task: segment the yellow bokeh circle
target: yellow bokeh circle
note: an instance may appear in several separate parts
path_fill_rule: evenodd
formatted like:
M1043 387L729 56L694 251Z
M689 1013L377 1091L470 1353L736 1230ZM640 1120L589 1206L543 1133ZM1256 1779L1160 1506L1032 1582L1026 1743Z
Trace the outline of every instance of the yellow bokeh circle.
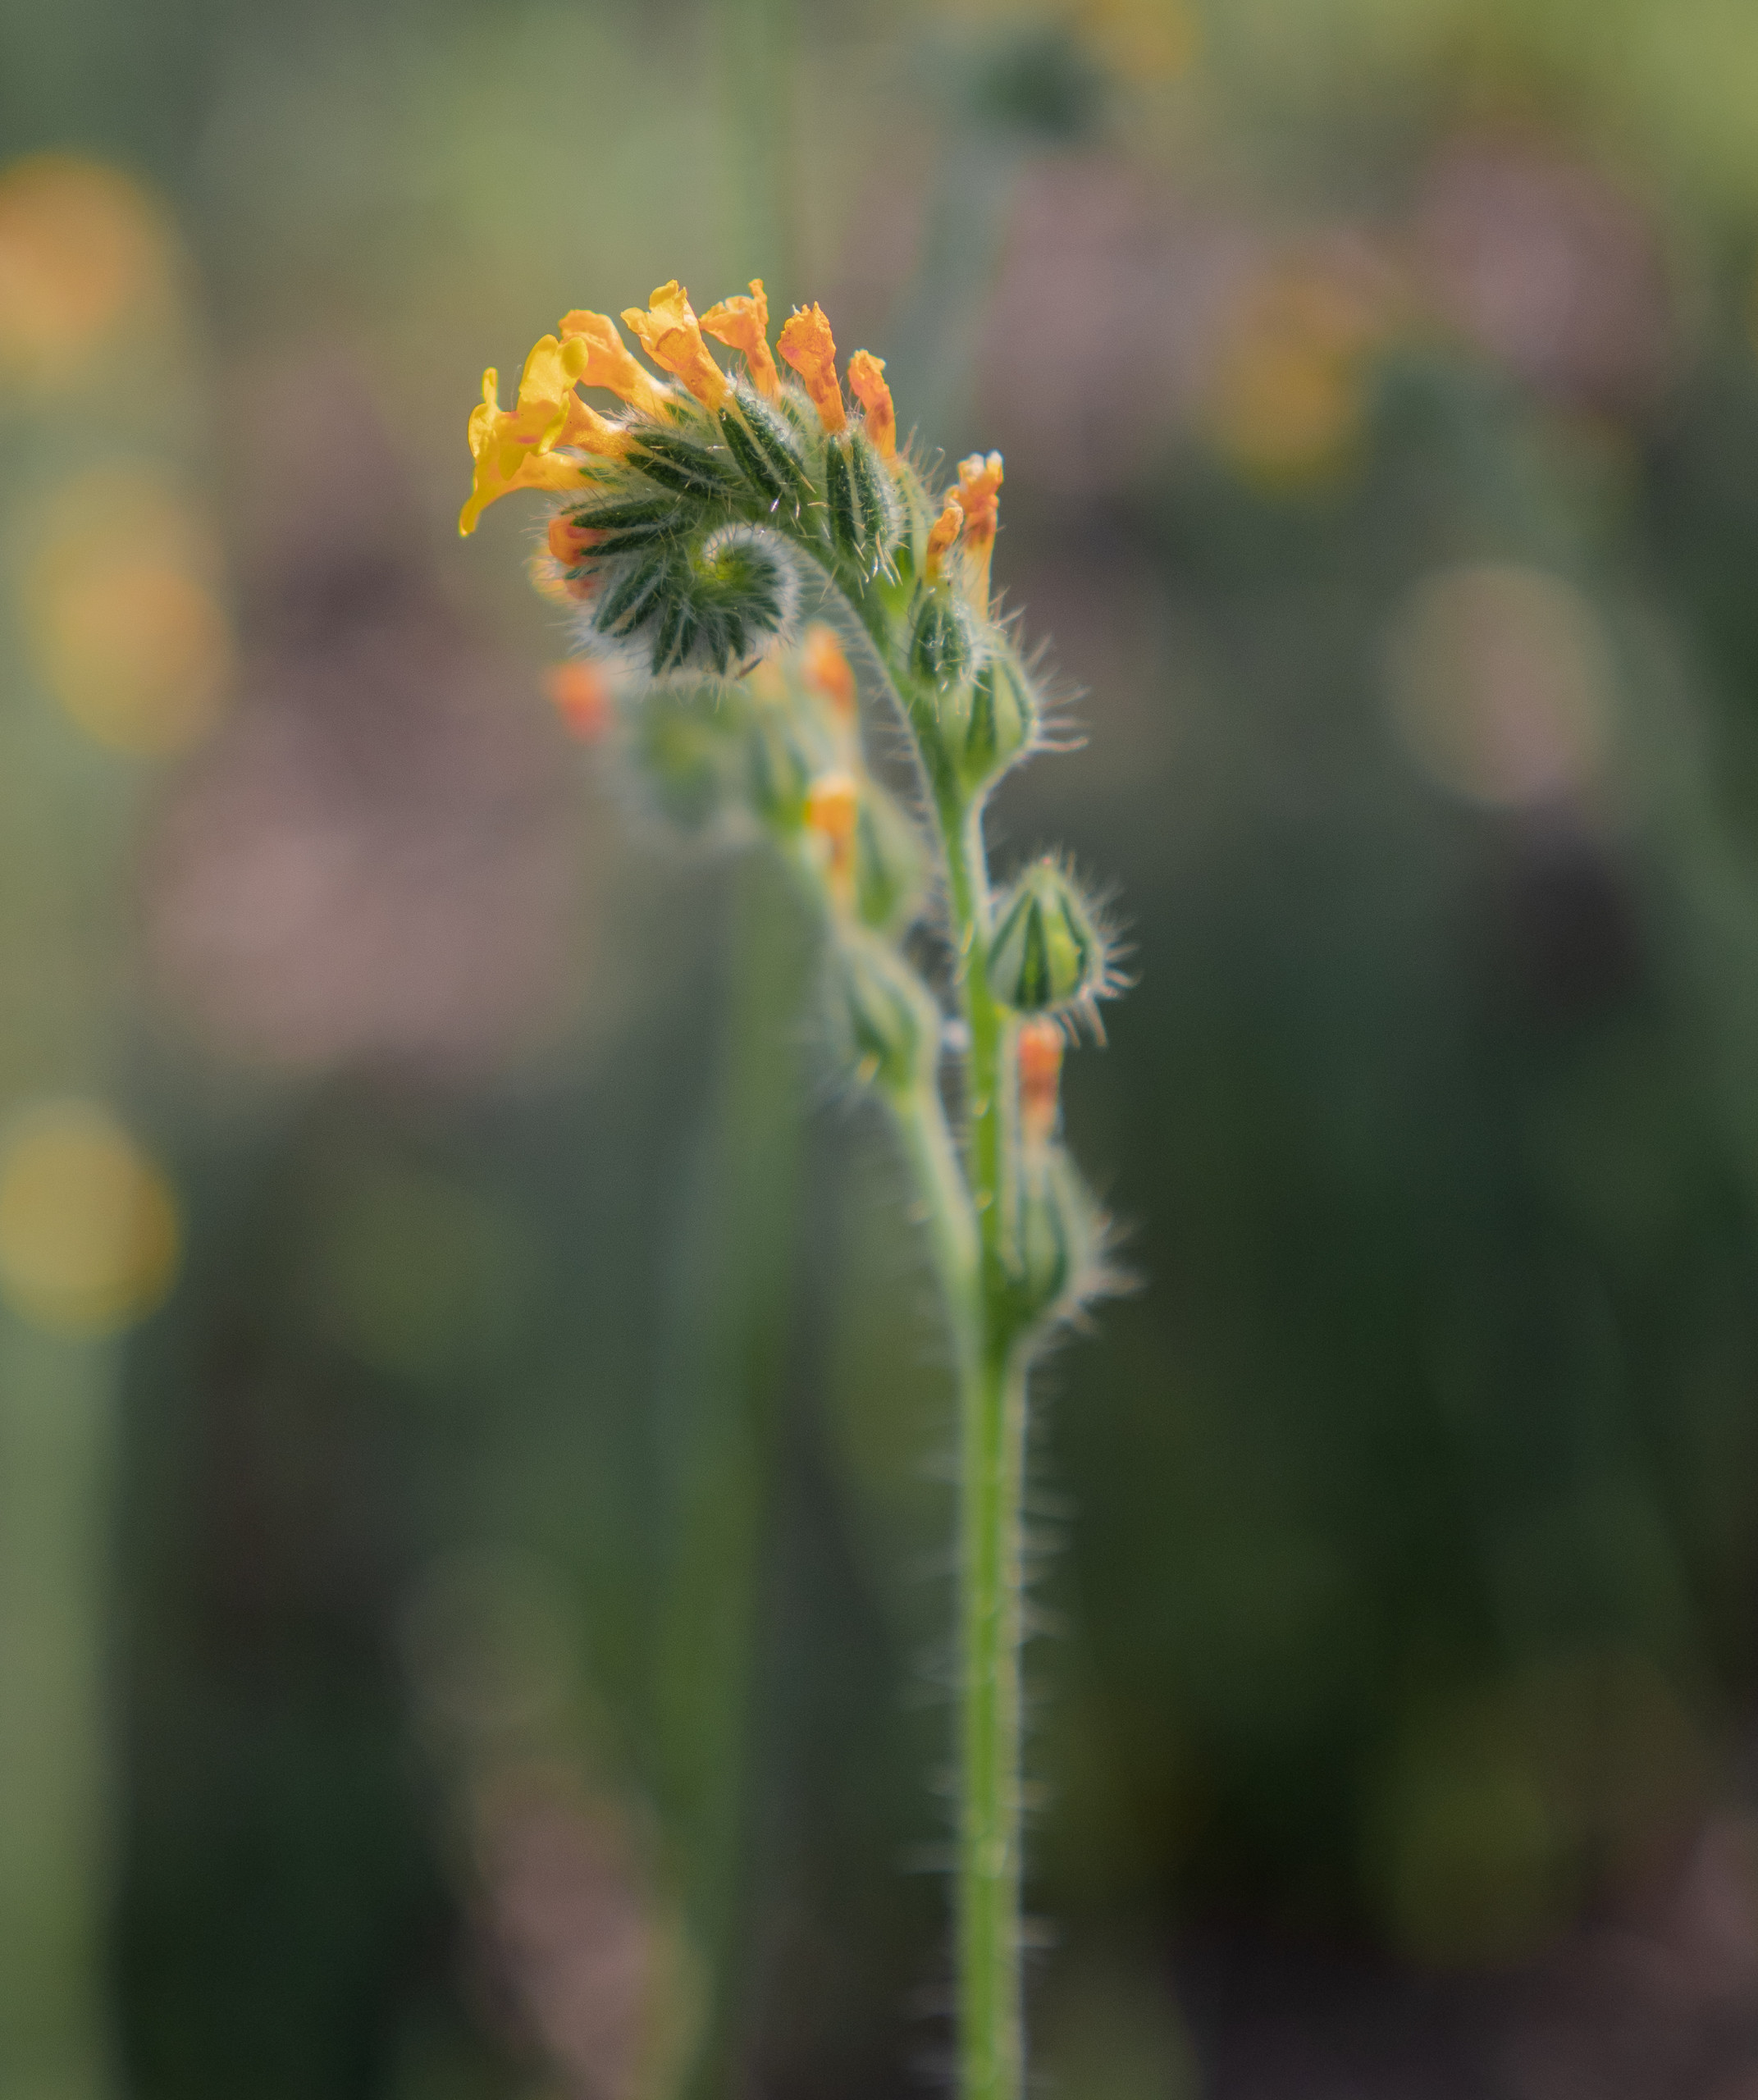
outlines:
M50 692L83 732L106 747L139 756L159 756L186 748L210 730L225 708L235 668L231 627L213 588L218 564L209 537L178 494L143 470L111 469L93 474L63 490L48 508L43 539L25 575L25 605L38 669Z
M72 383L77 370L144 300L165 294L173 274L173 244L162 214L148 193L121 171L71 155L44 154L18 161L0 172L0 369L11 368L47 384Z
M176 1202L164 1174L101 1103L68 1098L40 1102L21 1112L0 1136L0 1296L16 1312L37 1325L62 1333L94 1334L113 1331L146 1315L162 1301L176 1277L180 1239Z

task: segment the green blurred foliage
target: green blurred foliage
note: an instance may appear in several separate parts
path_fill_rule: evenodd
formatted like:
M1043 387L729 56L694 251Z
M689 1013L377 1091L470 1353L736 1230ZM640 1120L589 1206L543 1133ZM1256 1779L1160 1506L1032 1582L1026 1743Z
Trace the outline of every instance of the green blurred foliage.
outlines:
M205 490L247 668L234 724L167 762L93 756L50 707L15 591L5 614L7 1105L49 1084L116 1090L173 1163L187 1262L173 1300L130 1344L122 1373L114 1577L43 1600L16 1553L0 1619L32 1637L109 1580L116 1714L111 1984L129 2090L267 2100L664 2090L693 2024L765 2091L905 2090L911 2057L933 2048L944 1804L947 1394L925 1270L879 1130L813 1079L810 999L782 1039L741 1033L738 971L810 986L809 965L746 946L729 865L678 847L541 719L533 668L563 645L505 505L464 554L450 536L481 367L578 304L615 308L682 275L705 296L761 270L774 303L843 292L844 345L891 358L905 426L1010 451L997 576L1060 647L1086 749L1007 784L999 827L1021 856L1062 840L1116 882L1140 980L1102 1054L1071 1059L1075 1149L1098 1171L1141 1285L1042 1380L1038 1899L1066 1944L1045 1960L1042 2034L1071 2092L1167 2097L1202 2089L1171 1950L1260 1941L1349 1949L1386 1974L1533 1973L1600 1908L1642 1906L1736 1797L1758 1687L1758 20L1712 0L1253 0L1035 11L479 5L0 7L0 130L7 153L88 153L169 201L195 319L176 383L129 363L135 436ZM281 721L319 725L318 809L358 825L344 910L308 939L387 928L369 980L431 943L463 991L350 1022L239 1029L173 971L167 990L165 838L215 841L205 881L245 889L251 841L278 822L191 797L278 694ZM1586 255L1510 270L1640 282L1587 336L1622 341L1657 302L1663 348L1635 376L1523 359L1418 290L1433 171L1456 148L1589 196ZM1401 673L1444 607L1535 604L1589 639L1596 739L1585 772L1486 796ZM39 504L117 439L110 391L1 400L9 586ZM518 837L558 824L565 1021L474 1021L519 947ZM1244 278L1308 267L1372 312L1333 325L1324 294L1281 293L1281 337L1229 339L1205 257ZM630 2040L620 1999L582 2044L538 1977L588 2006L583 1948L623 1958L677 2043ZM436 924L379 896L409 825L462 840ZM1159 381L1158 336L1190 313L1240 390ZM517 748L519 792L476 815L422 783L491 774ZM89 1699L16 1770L94 1760ZM485 651L474 724L441 693L448 664ZM1069 197L1148 200L1122 235Z

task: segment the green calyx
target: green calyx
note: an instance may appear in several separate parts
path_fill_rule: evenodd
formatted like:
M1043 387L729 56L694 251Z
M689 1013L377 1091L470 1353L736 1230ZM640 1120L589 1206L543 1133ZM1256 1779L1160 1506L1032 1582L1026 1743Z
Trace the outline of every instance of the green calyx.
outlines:
M1003 1006L1021 1013L1042 1013L1091 1001L1102 994L1105 977L1105 944L1087 906L1062 868L1048 858L1027 869L1001 906L989 959L989 983L992 995Z
M858 1078L899 1094L907 1093L932 1073L938 1050L940 1024L934 1003L914 972L896 952L875 937L850 932L837 944L833 957L833 996L846 1039L848 1057Z

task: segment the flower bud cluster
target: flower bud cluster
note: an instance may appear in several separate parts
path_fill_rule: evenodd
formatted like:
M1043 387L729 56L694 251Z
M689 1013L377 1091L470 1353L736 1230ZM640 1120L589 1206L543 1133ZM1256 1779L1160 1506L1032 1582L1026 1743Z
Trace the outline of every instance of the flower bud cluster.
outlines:
M952 865L997 780L1042 742L1044 701L1033 670L992 602L990 576L1003 470L999 454L974 454L938 490L899 436L883 361L862 349L841 370L829 321L817 305L795 309L771 346L765 290L759 281L699 316L675 281L621 317L649 362L642 365L610 316L576 310L532 349L512 409L502 409L492 371L469 423L475 476L461 531L504 493L537 488L554 503L534 577L573 614L581 653L617 695L616 722L630 768L664 813L683 824L767 835L797 872L825 929L833 1025L848 1068L913 1113L938 1102L943 1013L908 945L938 875L966 1046L981 1038L1002 1067L990 1083L966 1073L963 1113L994 1100L1006 1126L999 1183L969 1197L1021 1326L1071 1309L1094 1282L1098 1217L1059 1141L1056 1103L1062 1047L1118 986L1103 918L1059 860L1036 861L991 904L985 869L957 875ZM828 591L864 637L919 774L920 808L908 811L866 763L852 669L833 628L801 617ZM737 352L742 369L724 368L710 340Z

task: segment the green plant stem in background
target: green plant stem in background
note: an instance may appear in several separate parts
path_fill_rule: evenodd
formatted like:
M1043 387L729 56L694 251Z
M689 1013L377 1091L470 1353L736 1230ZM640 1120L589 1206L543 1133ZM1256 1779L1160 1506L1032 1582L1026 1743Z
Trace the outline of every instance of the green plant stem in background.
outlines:
M784 1031L805 998L811 958L798 906L772 863L753 855L739 869L728 943L733 961L706 1171L683 1322L683 1360L676 1366L678 1436L670 1565L657 1636L656 1731L662 1796L701 1994L696 2042L684 2062L683 2089L705 2098L724 2084L736 2048L736 1928L745 1861L752 1686L790 1313L802 1125L797 1065Z
M117 1363L112 1344L44 1335L0 1312L0 1767L7 1779L0 1802L0 2091L69 2100L97 2100L116 2089L104 1980L112 1827L106 1644Z

